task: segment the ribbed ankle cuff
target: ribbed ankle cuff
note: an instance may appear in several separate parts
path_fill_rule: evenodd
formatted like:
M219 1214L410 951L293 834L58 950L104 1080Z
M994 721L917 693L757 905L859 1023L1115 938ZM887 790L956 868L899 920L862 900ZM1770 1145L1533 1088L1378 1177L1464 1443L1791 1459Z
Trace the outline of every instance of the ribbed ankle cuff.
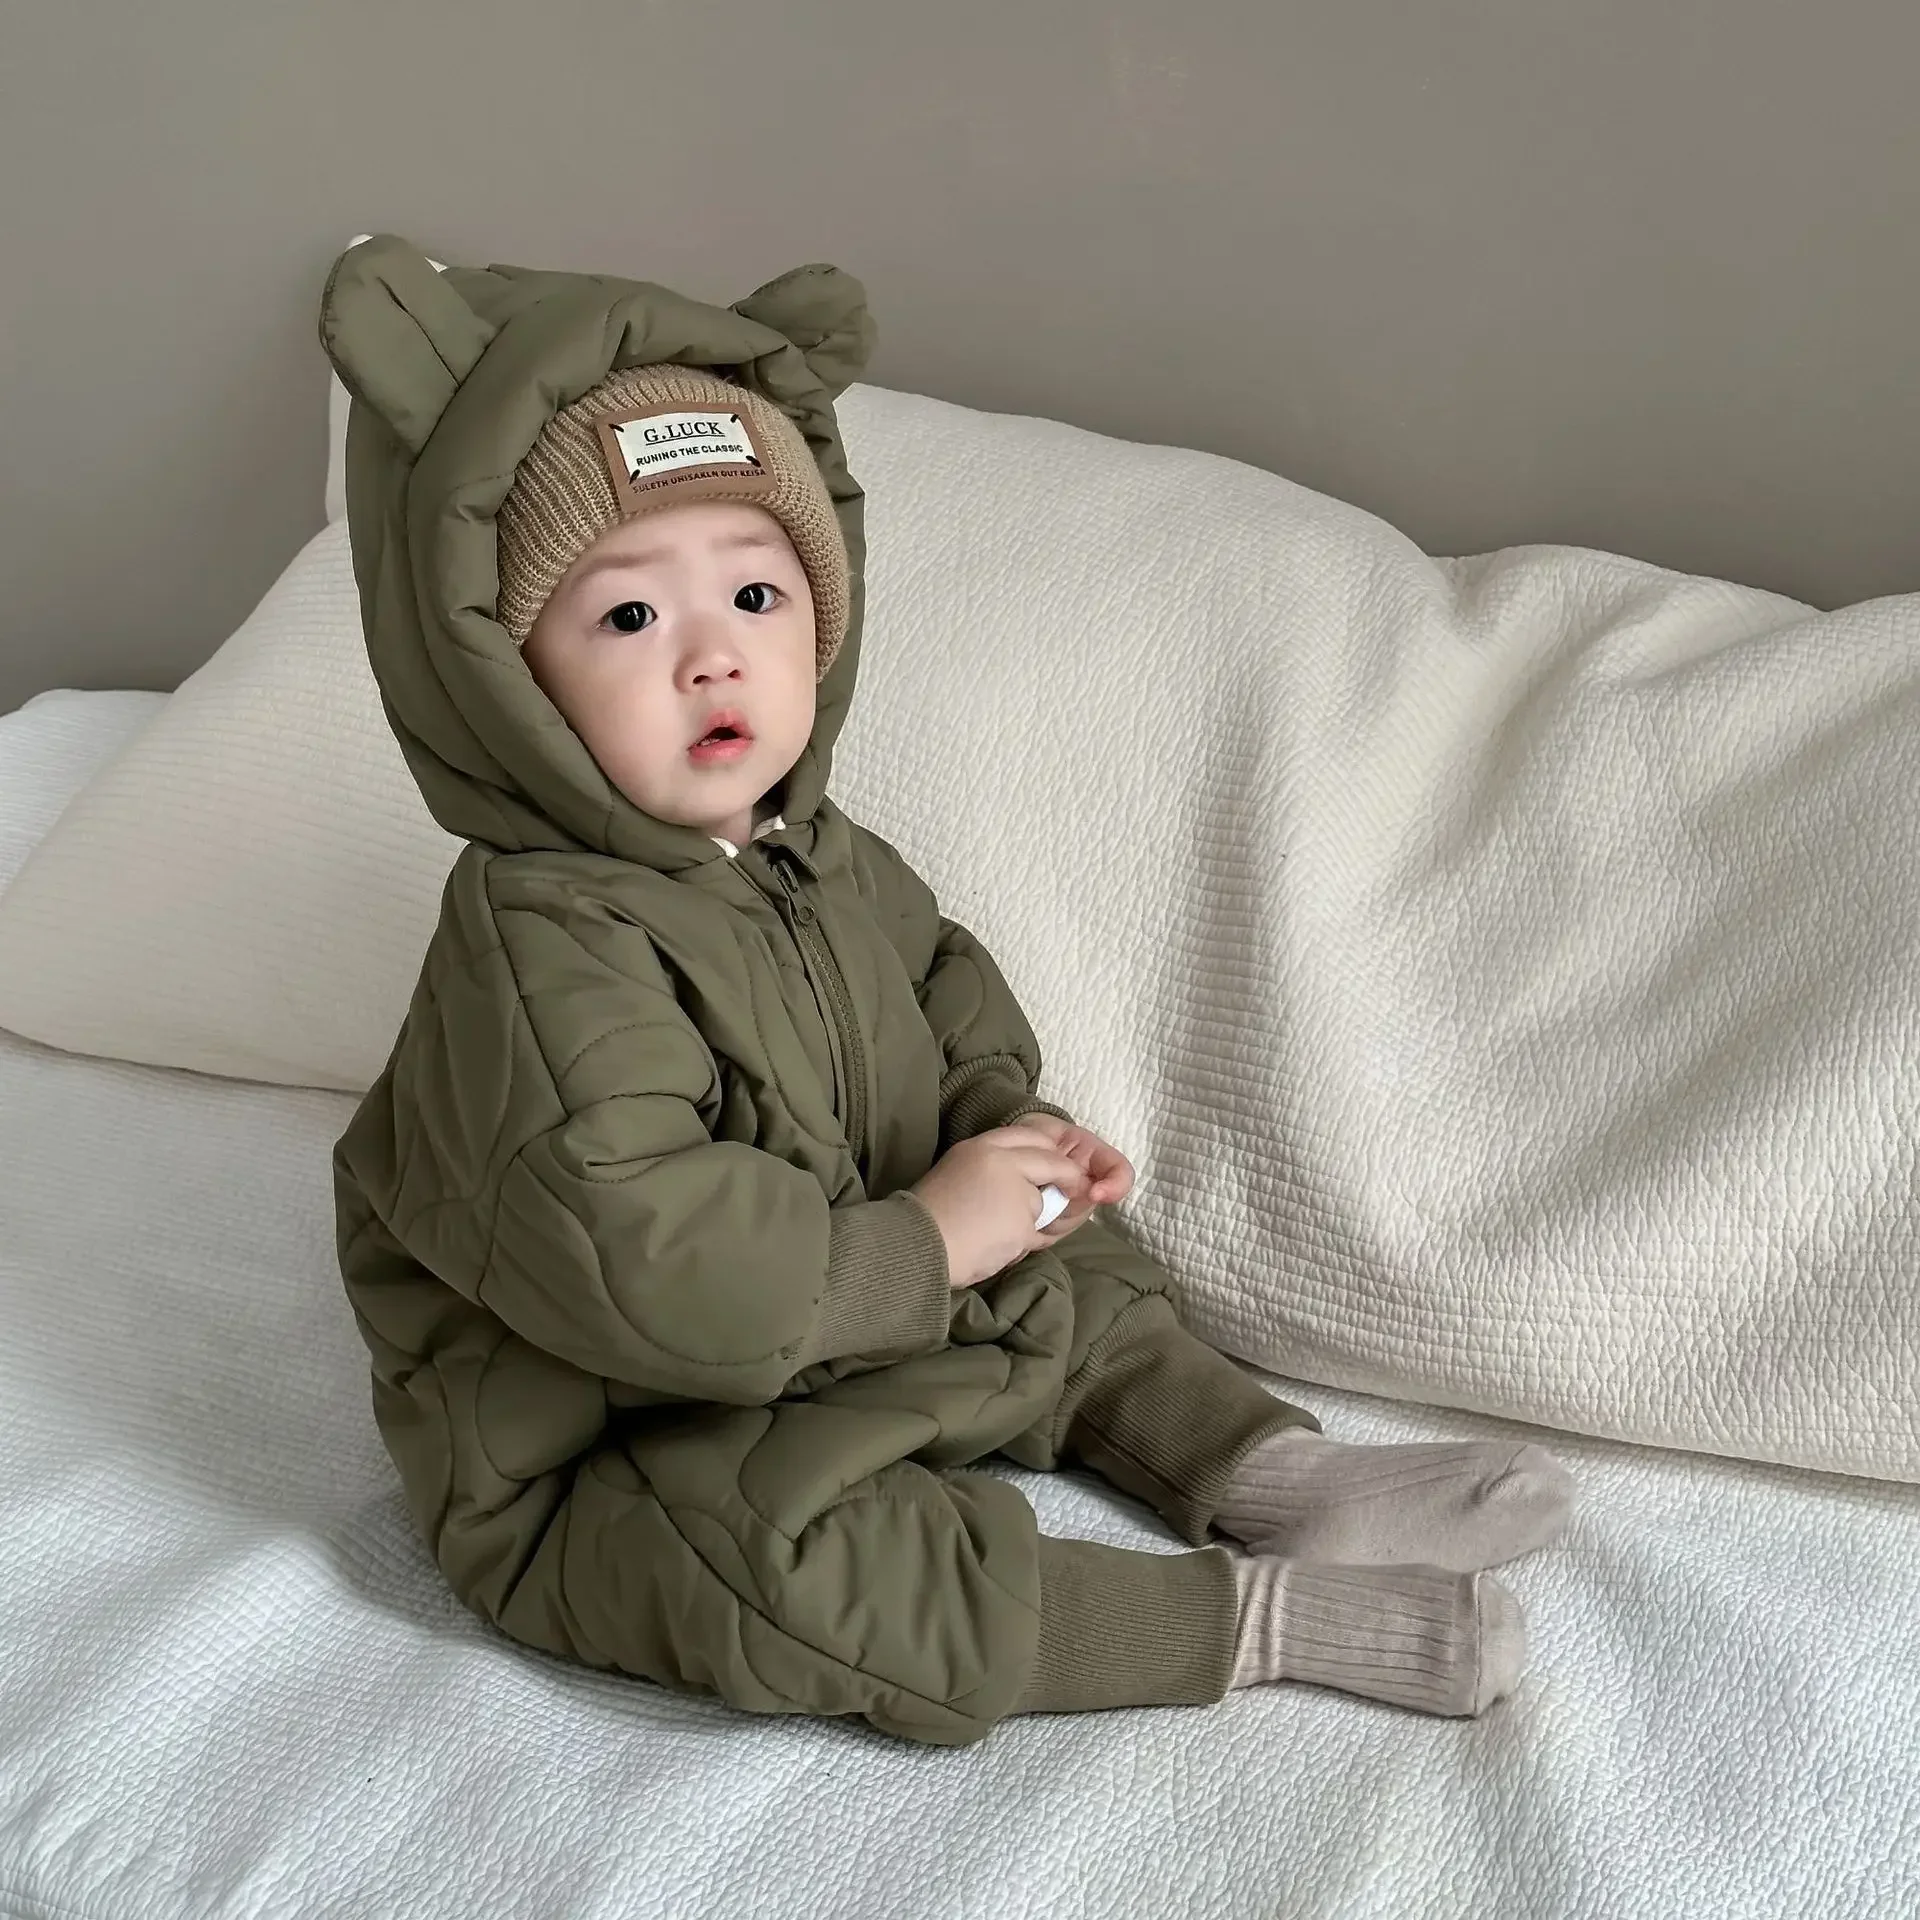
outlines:
M1117 1487L1149 1503L1191 1545L1203 1545L1235 1467L1253 1445L1293 1425L1319 1430L1314 1416L1274 1398L1235 1363L1182 1327L1164 1295L1145 1295L1122 1313L1087 1355L1084 1371L1090 1377L1069 1427L1068 1447Z
M1041 1619L1034 1668L1015 1712L1072 1712L1131 1706L1200 1705L1224 1698L1234 1667L1239 1605L1231 1555L1219 1548L1167 1555L1044 1536L1040 1537Z

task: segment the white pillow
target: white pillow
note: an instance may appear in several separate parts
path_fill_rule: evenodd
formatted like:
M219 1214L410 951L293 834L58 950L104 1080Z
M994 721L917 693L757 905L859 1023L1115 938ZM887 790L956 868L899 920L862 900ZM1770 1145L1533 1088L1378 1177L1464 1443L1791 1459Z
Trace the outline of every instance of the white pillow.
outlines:
M853 468L870 490L868 657L834 785L847 810L892 837L1001 958L1049 1053L1048 1092L1136 1155L1143 1176L1131 1222L1184 1279L1193 1323L1218 1344L1288 1375L1644 1440L1920 1480L1914 1367L1920 1315L1920 595L1821 613L1779 597L1573 548L1534 547L1443 563L1361 511L1228 461L859 388L841 406ZM309 545L252 619L73 807L0 900L0 1022L60 1046L350 1089L378 1071L405 1007L452 849L426 817L382 718L364 660L342 526Z
M0 1025L66 1049L256 1080L361 1091L379 1071L404 1012L456 845L431 819L385 723L363 644L345 522L335 520L309 542L233 636L177 689L145 730L78 795L0 899Z
M14 712L0 716L0 889L4 890L74 796L164 707L167 695L147 692L56 689L35 696Z

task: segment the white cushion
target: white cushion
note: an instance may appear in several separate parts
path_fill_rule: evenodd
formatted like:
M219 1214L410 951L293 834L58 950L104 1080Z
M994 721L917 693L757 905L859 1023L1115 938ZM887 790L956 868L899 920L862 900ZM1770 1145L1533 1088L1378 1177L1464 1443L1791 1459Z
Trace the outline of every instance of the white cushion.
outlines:
M866 675L835 783L847 809L894 838L1001 957L1050 1054L1047 1090L1136 1155L1143 1178L1132 1222L1184 1278L1195 1325L1221 1345L1292 1375L1617 1435L1920 1480L1913 1363L1920 1339L1920 657L1920 595L1822 613L1776 596L1568 547L1437 562L1364 512L1229 461L863 388L843 403L853 468L870 487L873 562ZM340 524L309 545L251 620L74 806L0 901L0 1022L57 1045L238 1075L355 1089L378 1071L404 1008L452 847L428 822L383 722L364 660Z
M73 797L165 705L166 695L140 691L55 689L35 696L13 712L0 716L0 890L4 890Z
M0 1026L70 1050L257 1080L361 1090L377 1075L403 1016L456 844L433 823L386 726L363 645L344 520L314 536L232 637L176 690L159 716L79 794L0 900Z

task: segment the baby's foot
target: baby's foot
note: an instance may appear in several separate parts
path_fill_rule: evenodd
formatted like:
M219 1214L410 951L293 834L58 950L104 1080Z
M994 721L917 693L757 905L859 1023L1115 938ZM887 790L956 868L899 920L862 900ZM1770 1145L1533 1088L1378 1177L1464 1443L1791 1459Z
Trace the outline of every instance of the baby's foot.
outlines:
M1237 1464L1213 1521L1217 1527L1259 1551L1315 1562L1422 1564L1466 1572L1500 1564L1546 1544L1564 1529L1572 1503L1573 1481L1558 1461L1538 1446L1503 1443L1448 1443L1371 1446L1339 1444L1296 1426L1261 1441Z
M1488 1574L1459 1574L1435 1567L1310 1566L1264 1555L1235 1559L1240 1612L1233 1688L1283 1680L1319 1685L1440 1716L1474 1717L1515 1689L1527 1662L1524 1620L1516 1598Z

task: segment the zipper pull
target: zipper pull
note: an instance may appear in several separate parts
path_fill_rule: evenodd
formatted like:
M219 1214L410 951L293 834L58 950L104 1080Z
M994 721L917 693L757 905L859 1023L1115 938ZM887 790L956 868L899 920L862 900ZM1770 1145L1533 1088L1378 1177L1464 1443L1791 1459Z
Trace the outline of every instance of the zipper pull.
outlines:
M816 918L815 909L801 897L799 886L789 863L781 859L770 859L785 894L793 917L801 926L811 926Z

